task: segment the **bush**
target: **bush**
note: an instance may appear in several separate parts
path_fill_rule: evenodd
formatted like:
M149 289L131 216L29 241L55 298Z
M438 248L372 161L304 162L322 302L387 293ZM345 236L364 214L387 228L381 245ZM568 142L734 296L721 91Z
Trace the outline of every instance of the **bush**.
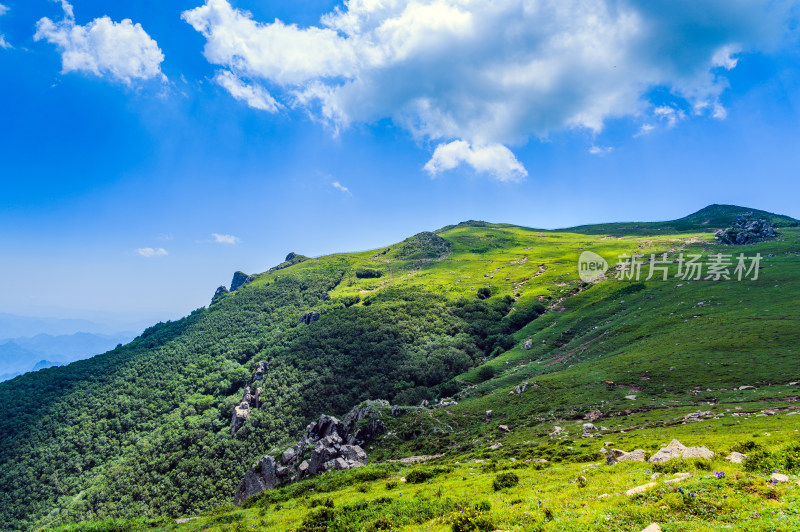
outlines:
M478 299L485 300L483 299L487 299L492 296L491 295L491 289L488 287L483 287L478 289L477 294Z
M516 486L519 482L519 477L515 473L509 472L504 472L506 473L501 473L496 476L492 486L495 491L498 491L506 488L510 488Z
M433 472L429 471L421 470L412 470L406 477L406 481L413 484L420 483L424 482L435 476Z
M366 268L358 268L356 271L356 277L361 279L380 278L383 273L378 270Z
M494 530L494 525L490 516L474 508L463 508L450 516L451 531L456 532L487 531Z
M478 371L477 375L480 381L486 381L494 377L496 373L495 367L486 365L481 367Z

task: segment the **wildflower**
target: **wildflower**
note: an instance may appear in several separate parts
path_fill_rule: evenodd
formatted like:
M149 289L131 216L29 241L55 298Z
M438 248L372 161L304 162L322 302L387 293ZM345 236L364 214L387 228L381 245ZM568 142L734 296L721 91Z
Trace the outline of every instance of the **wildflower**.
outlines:
M715 472L715 474L716 478L721 479L721 478L725 478L725 472L719 471L721 472Z

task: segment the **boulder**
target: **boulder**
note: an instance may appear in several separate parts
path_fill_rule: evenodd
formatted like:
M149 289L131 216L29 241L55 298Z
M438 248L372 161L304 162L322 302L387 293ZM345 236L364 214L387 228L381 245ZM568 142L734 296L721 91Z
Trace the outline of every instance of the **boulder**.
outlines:
M291 463L295 459L296 455L294 448L288 448L283 452L281 456L281 460L282 464L287 465Z
M779 473L776 472L771 475L770 479L774 482L778 483L782 483L789 482L790 479L787 475Z
M506 425L499 425L498 428L498 430L502 432L509 433L511 432L510 428Z
M238 486L234 499L234 503L239 505L248 498L263 491L275 488L278 484L278 478L274 459L270 456L264 456L251 466Z
M650 525L641 531L642 532L662 532L662 528L659 525L655 523L651 523Z
M238 431L242 426L250 414L250 408L248 402L243 401L239 405L235 407L232 418L231 436L235 436Z
M591 423L584 423L582 426L582 437L586 438L589 437L593 437L593 433L597 431L597 428Z
M532 349L533 343L534 342L530 339L529 339L524 343L523 347L525 350L529 350Z
M630 453L619 449L608 449L602 448L601 452L605 451L606 455L606 462L609 466L621 461L630 461L645 462L645 451L641 449L637 449Z
M679 458L696 458L711 459L714 457L714 453L705 447L686 447L677 440L673 439L670 444L660 450L649 459L649 463L656 463L665 462L672 459Z
M732 452L724 459L732 463L741 464L747 457L747 455L740 453L736 452Z
M747 385L745 386L741 386L737 389L740 391L756 390L757 388L754 386Z
M559 426L554 426L554 429L549 435L551 438L556 437L562 434L563 432L563 428Z

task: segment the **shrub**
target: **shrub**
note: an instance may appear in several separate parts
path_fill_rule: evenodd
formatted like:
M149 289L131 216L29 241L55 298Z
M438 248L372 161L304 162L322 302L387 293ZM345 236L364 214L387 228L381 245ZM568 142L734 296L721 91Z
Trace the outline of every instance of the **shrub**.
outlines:
M761 444L751 440L736 442L731 448L731 452L736 452L744 454L748 454L754 450L762 448Z
M356 273L356 277L361 279L380 278L383 273L378 270L366 268L358 268L355 273Z
M487 299L492 296L491 295L491 289L488 287L483 287L478 289L477 294L478 299L485 300L483 299Z
M768 473L779 467L779 459L770 452L759 448L758 450L751 452L743 462L743 466L746 471Z
M451 525L451 531L456 532L487 531L494 530L494 525L490 516L474 508L463 508L451 515L449 520Z
M494 377L496 372L495 367L486 365L481 367L478 371L478 377L480 381L485 381L490 379Z
M360 302L361 298L357 295L353 295L351 296L346 296L340 299L340 300L344 305L345 307L349 307L356 304Z
M431 478L435 476L433 472L424 470L412 470L406 477L406 481L413 484L420 483L424 482Z
M497 475L494 480L492 485L494 490L498 491L502 489L509 488L516 486L519 482L519 477L515 473L509 472L505 472Z

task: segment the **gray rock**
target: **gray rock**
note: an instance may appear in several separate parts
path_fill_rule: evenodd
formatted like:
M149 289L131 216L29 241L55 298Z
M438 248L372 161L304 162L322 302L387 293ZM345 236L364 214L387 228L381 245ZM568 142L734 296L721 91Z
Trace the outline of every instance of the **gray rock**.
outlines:
M665 462L672 459L679 458L696 458L713 459L714 453L705 447L686 447L677 440L673 439L668 446L661 449L649 459L649 463L656 463Z
M294 460L296 455L294 448L288 448L282 453L281 457L281 461L284 465L288 465Z
M234 499L235 504L239 505L248 498L263 491L275 488L278 484L278 478L274 459L270 456L264 456L249 468L237 489Z
M724 459L732 463L741 464L747 457L747 455L740 453L736 452L732 452Z
M737 215L737 221L729 228L722 230L716 232L715 237L719 242L729 245L748 245L764 241L777 235L774 224L767 220L754 218L752 213Z
M315 311L310 311L312 312L307 312L302 315L300 319L301 324L309 325L314 322L320 319L320 313Z
M230 291L233 292L251 282L256 278L252 275L248 275L240 271L234 273L231 285Z
M505 425L499 425L498 428L499 431L507 433L510 433L511 431L509 427Z
M231 436L235 436L246 420L250 414L250 408L248 403L243 401L239 405L235 407L232 418Z
M593 437L593 433L597 431L597 428L591 423L584 423L582 426L582 437L586 438L587 437Z
M554 426L554 428L553 432L549 433L550 438L556 437L562 434L563 432L563 428L559 426Z
M523 347L525 350L529 350L532 349L533 343L531 339L529 339L524 343Z
M744 391L750 390L754 390L758 389L754 386L749 386L740 386L737 390Z
M212 298L211 303L212 304L213 304L224 295L229 293L229 291L226 286L225 287L224 285L217 288Z
M618 462L625 461L630 461L645 462L645 451L641 449L637 449L630 453L619 449L605 449L605 448L600 451L606 450L606 462L608 465L612 465Z

